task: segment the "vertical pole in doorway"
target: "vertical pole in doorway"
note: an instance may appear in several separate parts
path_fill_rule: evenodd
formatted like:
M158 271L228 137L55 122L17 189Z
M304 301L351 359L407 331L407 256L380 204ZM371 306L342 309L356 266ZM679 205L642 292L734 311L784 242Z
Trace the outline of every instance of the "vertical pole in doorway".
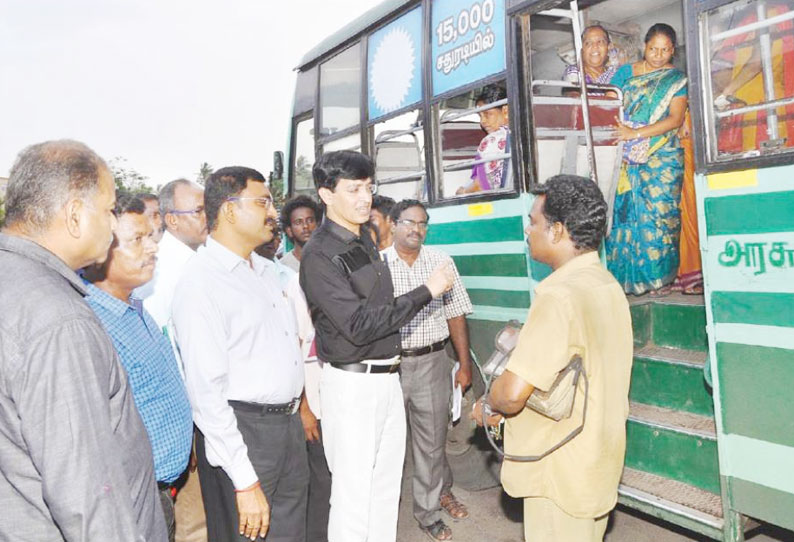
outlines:
M579 71L579 81L584 130L587 149L587 153L591 180L597 184L598 182L592 130L590 121L586 80L586 74L583 63L582 52L581 26L580 21L577 0L570 1L570 13L573 32L577 66Z
M775 101L774 78L772 68L772 60L770 30L768 26L759 30L760 54L762 66L763 80L766 101ZM778 139L778 119L775 108L771 108L766 111L767 131L770 142ZM766 20L766 1L760 0L756 6L758 23Z

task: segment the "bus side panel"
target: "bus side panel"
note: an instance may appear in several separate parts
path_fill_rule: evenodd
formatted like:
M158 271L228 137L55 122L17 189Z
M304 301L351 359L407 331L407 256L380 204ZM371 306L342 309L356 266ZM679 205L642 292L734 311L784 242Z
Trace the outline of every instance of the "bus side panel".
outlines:
M791 180L794 176L794 165L696 177L701 246L706 284L706 300L711 372L713 380L720 466L725 485L725 508L791 529L794 525L794 421L794 404L791 385L794 380L794 191Z
M533 196L525 194L520 197L473 204L430 208L430 226L426 242L452 256L472 301L474 313L468 317L472 348L481 364L489 357L494 348L494 337L508 320L525 321L530 303L531 289L538 277L529 274L534 271L542 278L549 269L529 259L524 233Z

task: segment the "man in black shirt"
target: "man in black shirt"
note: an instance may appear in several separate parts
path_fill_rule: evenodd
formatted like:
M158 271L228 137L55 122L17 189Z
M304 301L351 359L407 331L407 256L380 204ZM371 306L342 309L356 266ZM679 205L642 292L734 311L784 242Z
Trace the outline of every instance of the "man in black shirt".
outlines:
M440 265L423 285L395 299L389 269L382 261L366 227L360 227L369 220L372 199L374 167L369 157L351 151L325 153L313 167L314 184L327 210L326 219L304 248L300 270L300 284L305 293L315 327L317 355L325 363L320 386L325 452L332 475L331 508L328 530L328 542L395 542L406 428L405 416L398 372L401 345L399 329L430 301L451 288L455 276L450 265Z

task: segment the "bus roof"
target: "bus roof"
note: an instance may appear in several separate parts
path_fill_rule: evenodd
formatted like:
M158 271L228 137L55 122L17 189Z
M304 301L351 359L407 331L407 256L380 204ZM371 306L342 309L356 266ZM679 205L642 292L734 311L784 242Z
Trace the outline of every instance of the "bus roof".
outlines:
M385 0L356 19L352 21L325 39L305 54L301 59L297 67L299 71L305 67L339 46L357 36L371 26L392 13L409 4L417 2L417 0Z

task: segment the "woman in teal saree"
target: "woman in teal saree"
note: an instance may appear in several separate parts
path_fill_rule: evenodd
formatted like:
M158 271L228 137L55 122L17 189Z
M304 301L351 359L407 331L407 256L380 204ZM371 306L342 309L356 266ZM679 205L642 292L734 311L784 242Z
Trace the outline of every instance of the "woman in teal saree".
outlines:
M612 226L605 245L608 267L627 293L638 295L648 292L656 296L667 295L676 276L679 264L678 249L680 229L680 215L679 204L684 168L683 150L678 139L677 132L683 122L687 106L685 74L671 65L676 39L675 31L667 24L654 24L646 34L644 60L621 66L610 83L623 88L625 117L616 126L618 138L624 142L624 155L614 206Z

